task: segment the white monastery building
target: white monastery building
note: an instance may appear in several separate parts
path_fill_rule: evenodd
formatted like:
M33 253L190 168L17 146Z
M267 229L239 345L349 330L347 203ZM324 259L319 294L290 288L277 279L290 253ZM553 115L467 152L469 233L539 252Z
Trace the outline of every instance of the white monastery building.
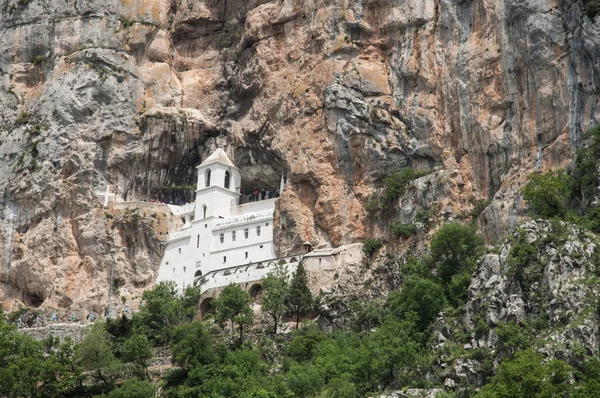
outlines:
M197 167L198 175L195 202L180 206L169 205L171 212L182 219L184 225L181 229L170 232L168 242L160 265L158 281L175 281L181 290L195 283L200 285L202 291L231 284L259 280L270 272L275 261L279 264L290 264L294 269L298 259L291 257L276 260L273 241L273 216L276 197L263 199L240 204L241 175L238 169L222 149L218 149ZM285 183L283 176L279 190L282 191Z

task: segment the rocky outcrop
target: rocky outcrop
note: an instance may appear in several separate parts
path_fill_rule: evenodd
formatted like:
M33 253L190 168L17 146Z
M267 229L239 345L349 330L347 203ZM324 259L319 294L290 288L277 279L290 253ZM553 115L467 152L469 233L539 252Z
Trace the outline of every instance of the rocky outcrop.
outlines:
M485 376L481 368L483 360L475 354L481 349L491 354L495 364L504 356L512 353L499 334L499 326L516 324L525 341L536 342L534 346L548 356L565 360L573 364L577 362L579 353L585 352L589 355L597 355L599 351L597 308L598 285L597 280L597 252L599 243L594 235L583 232L573 225L539 220L526 223L511 233L509 238L490 253L480 259L469 289L469 298L464 316L460 317L457 322L441 318L437 325L437 350L439 350L444 377L455 383L467 380L471 383L481 384ZM452 358L443 353L451 342L461 344L464 355Z
M479 219L490 242L505 234L505 226L522 221L522 203L517 189L531 170L566 166L585 129L599 120L595 112L600 86L597 54L600 50L598 22L583 15L583 2L479 0L473 2L415 1L234 1L108 0L102 1L0 0L0 189L3 193L0 263L0 296L37 305L70 307L81 299L101 308L106 293L94 290L112 264L111 249L118 249L123 242L106 229L102 196L108 185L120 200L157 199L176 201L191 200L194 181L194 166L218 146L224 147L241 169L247 189L277 185L284 169L290 180L277 208L276 225L280 254L298 250L306 239L316 247L337 246L355 242L371 232L364 203L392 170L408 165L421 169L441 167L442 203L460 199L452 214L470 211L473 197L492 200ZM117 261L125 271L123 285L132 286L152 279L151 267L158 265L160 235L146 235L144 239L132 239L126 250L144 258L146 278L140 277L134 256L119 252ZM50 277L30 279L28 269L43 269ZM89 277L66 283L70 275L84 275Z

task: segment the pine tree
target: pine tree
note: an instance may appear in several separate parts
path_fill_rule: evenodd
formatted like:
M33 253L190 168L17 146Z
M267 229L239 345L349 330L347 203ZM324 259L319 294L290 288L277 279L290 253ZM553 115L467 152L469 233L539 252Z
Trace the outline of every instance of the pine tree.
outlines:
M301 261L293 276L286 302L288 310L288 312L296 318L296 328L298 328L300 317L306 315L312 307L313 303L313 299L312 294L308 286L308 280L305 268Z

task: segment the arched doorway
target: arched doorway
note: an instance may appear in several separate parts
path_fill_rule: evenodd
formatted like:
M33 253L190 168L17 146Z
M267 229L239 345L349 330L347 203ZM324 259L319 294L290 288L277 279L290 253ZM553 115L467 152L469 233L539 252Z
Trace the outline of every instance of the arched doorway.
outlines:
M258 284L254 284L249 290L249 293L254 303L259 305L262 304L263 290L262 285Z
M215 310L212 304L213 299L212 297L208 297L203 300L200 305L200 315L201 319L204 319L206 315L211 314L215 312Z

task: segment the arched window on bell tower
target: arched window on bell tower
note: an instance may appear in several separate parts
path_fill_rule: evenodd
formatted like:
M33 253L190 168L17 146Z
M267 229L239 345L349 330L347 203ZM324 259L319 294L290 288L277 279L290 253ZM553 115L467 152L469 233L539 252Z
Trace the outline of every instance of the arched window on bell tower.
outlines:
M203 218L206 218L207 212L207 206L205 205L202 206L203 212Z
M224 183L224 187L227 189L229 189L230 185L230 175L229 171L227 171L225 172Z
M211 172L210 168L205 171L205 186L208 187L210 186Z

